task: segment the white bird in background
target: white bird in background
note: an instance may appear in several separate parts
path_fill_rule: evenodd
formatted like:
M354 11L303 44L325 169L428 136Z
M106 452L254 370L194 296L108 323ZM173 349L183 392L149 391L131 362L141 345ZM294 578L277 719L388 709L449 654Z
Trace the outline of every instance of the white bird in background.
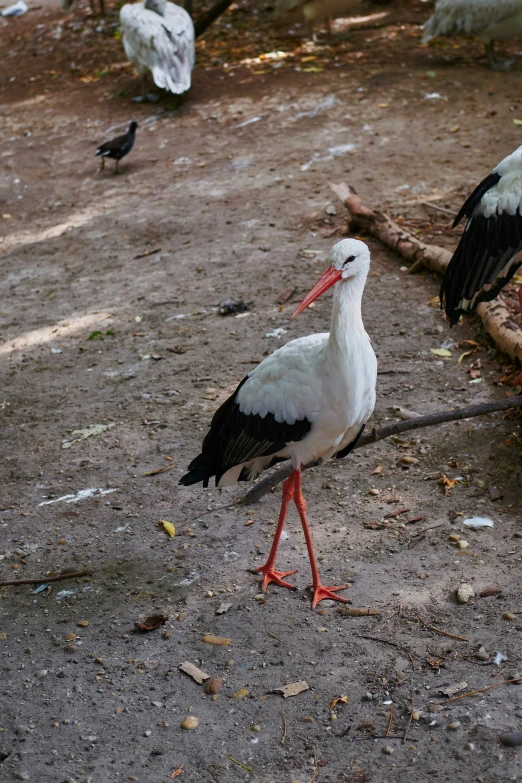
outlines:
M218 487L228 486L239 480L253 480L265 469L282 460L291 459L293 472L284 484L280 514L269 557L265 565L257 569L263 576L263 591L271 581L295 590L284 578L296 571L279 572L274 569L276 554L289 504L294 500L302 524L312 571L313 608L324 598L347 601L335 593L344 587L321 585L306 514L306 504L301 489L301 466L318 459L324 461L333 456L343 457L352 450L374 408L376 395L377 361L362 320L361 301L370 265L370 251L362 241L347 238L333 246L328 258L329 268L295 311L294 316L301 312L329 288L335 285L330 332L301 337L288 343L263 360L239 385L235 392L215 413L202 447L202 453L191 462L180 482L184 486L201 482L206 487L213 476Z
M472 313L479 302L493 300L522 264L522 258L518 255L522 248L522 145L503 160L493 170L475 189L461 208L454 222L453 228L466 216L467 223L457 248L447 268L441 288L441 302L445 296L445 310L451 325L457 322L462 314ZM522 296L519 288L519 298L522 313Z
M485 46L489 67L493 70L505 71L510 69L510 63L497 60L494 50L494 40L506 40L512 38L522 37L522 0L438 0L433 14L424 25L424 31L423 42L427 42L436 37L443 36L477 36Z
M275 16L280 22L293 23L299 19L304 20L307 26L310 39L316 40L314 31L315 25L321 22L326 24L328 36L331 35L330 19L348 14L355 10L361 0L276 0L275 7Z
M195 61L195 38L194 27L190 15L181 7L165 0L144 0L146 1L123 5L120 11L120 24L123 36L123 44L127 57L141 75L142 81L142 94L137 100L158 100L158 96L147 94L145 82L147 73L151 72L155 85L176 94L182 94L191 87L191 74Z

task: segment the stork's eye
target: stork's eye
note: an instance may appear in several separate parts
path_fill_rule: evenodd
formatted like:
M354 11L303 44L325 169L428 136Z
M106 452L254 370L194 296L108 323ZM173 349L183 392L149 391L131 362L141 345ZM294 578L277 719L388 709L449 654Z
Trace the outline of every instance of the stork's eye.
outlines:
M343 264L343 269L346 265L346 264L355 260L356 256L352 255L353 256L348 257L344 263Z

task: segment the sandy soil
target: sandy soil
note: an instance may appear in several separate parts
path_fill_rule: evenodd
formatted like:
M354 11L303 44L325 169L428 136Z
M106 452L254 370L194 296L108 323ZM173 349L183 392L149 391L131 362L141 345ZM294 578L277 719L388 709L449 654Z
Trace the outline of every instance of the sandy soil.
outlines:
M238 6L200 43L193 89L180 109L166 96L157 106L139 107L129 101L139 85L124 61L111 14L102 26L83 6L71 18L43 8L2 24L2 145L0 165L2 496L0 502L0 577L6 579L92 568L92 576L56 584L38 595L29 587L0 589L0 780L157 783L174 779L223 783L333 783L522 780L518 751L499 744L499 734L522 728L521 686L508 685L442 706L441 688L467 682L467 690L498 684L521 668L519 420L497 416L444 426L369 448L305 474L303 483L325 580L349 582L352 606L379 609L379 616L349 618L330 605L310 611L308 560L294 512L277 561L281 568L297 567L295 594L274 587L260 600L258 579L247 570L265 561L281 497L278 490L253 507L208 511L242 496L243 487L224 492L176 486L218 405L255 363L285 340L328 327L329 298L291 322L292 307L319 276L327 249L345 232L342 209L335 201L328 182L347 180L373 205L384 207L433 242L454 246L447 210L453 213L470 187L520 142L520 62L511 75L487 72L479 44L449 41L429 49L420 45L418 25L427 15L425 4L396 4L387 27L358 31L331 46L302 44L300 37L272 32L267 10ZM432 274L406 275L402 261L370 241L373 262L364 302L364 319L380 362L375 425L395 419L394 405L422 413L506 396L511 371L473 319L451 330L432 301L440 283ZM120 176L97 172L94 148L132 120L140 122L136 145ZM215 700L179 668L187 660L225 683ZM216 305L229 296L247 301L252 309L240 318L219 316ZM164 629L136 633L134 623L157 611L169 616ZM461 527L464 517L491 516L495 528L474 532ZM285 700L272 689L303 679L310 690ZM471 583L477 596L468 605L457 605L454 592L461 582ZM105 425L100 433L65 447L91 425ZM231 639L223 648L201 641L206 632ZM198 729L184 732L179 725L190 713L199 719ZM421 713L403 742L412 706ZM458 551L450 534L463 535L470 547ZM158 521L171 521L178 531L172 540ZM450 347L451 359L432 354L439 347ZM287 289L295 291L284 306L276 300ZM441 475L457 480L452 488L440 485ZM481 645L491 656L485 661L474 656ZM384 523L385 514L409 509ZM488 587L502 593L478 597Z

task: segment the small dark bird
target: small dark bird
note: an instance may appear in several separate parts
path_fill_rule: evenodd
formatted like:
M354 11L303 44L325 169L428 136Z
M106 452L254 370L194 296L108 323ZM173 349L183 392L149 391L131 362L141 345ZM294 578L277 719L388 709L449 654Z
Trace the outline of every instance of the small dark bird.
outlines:
M115 173L119 173L119 161L130 152L134 144L136 130L138 126L137 122L131 121L128 132L113 139L101 145L95 152L95 156L101 156L102 160L100 170L104 169L105 158L113 158L116 162Z

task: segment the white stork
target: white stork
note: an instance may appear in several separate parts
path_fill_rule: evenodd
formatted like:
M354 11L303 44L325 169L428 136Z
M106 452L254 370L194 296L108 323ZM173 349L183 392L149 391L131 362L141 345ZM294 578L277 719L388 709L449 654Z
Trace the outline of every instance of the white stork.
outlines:
M522 258L517 255L522 249L522 145L516 151L502 160L493 170L475 189L461 208L454 222L453 228L466 216L467 223L457 248L446 270L440 293L441 303L445 297L445 310L451 325L457 322L462 314L472 313L479 302L493 300L522 264ZM521 289L518 294L522 313L522 302Z
M423 42L427 42L433 38L440 36L477 36L485 46L489 67L493 70L504 71L509 70L511 63L497 60L494 50L494 40L504 40L512 38L522 37L522 0L438 0L433 14L424 26Z
M301 490L301 466L318 459L325 461L334 455L344 457L353 448L374 408L377 371L377 361L362 320L361 301L370 265L370 251L362 241L346 238L334 245L328 257L329 267L295 311L294 316L301 312L329 288L335 285L330 332L306 336L291 341L263 360L239 385L235 392L215 413L202 447L202 453L191 462L179 484L189 485L201 482L206 487L213 476L218 487L228 486L239 480L252 480L266 468L282 460L291 459L293 472L284 484L281 508L272 546L267 563L256 570L263 574L263 592L270 582L295 590L284 578L296 571L279 572L274 569L276 554L289 503L294 500L302 524L312 571L313 607L326 598L347 602L335 593L345 587L321 585L306 515L306 503Z
M146 74L150 71L155 85L177 95L187 91L191 85L191 74L195 61L195 37L194 28L190 15L181 7L166 0L144 0L146 1L123 5L120 11L120 24L123 35L123 44L127 57L141 75L142 81L142 94L134 101L159 100L157 95L147 94L145 84Z

